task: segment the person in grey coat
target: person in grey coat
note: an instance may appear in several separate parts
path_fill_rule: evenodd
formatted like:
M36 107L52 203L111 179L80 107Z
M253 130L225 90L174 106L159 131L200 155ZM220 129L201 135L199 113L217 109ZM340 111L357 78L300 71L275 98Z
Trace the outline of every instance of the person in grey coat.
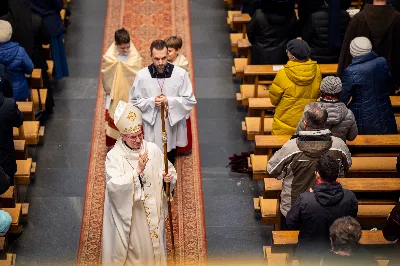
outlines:
M320 88L321 96L319 101L328 112L328 117L326 125L327 129L331 129L330 130L333 136L340 138L345 142L347 140L351 141L355 139L358 134L358 130L355 118L353 113L344 103L340 101L340 96L342 89L342 84L340 78L332 76L326 76L321 82ZM304 113L298 125L296 130L297 134L301 131L304 131Z

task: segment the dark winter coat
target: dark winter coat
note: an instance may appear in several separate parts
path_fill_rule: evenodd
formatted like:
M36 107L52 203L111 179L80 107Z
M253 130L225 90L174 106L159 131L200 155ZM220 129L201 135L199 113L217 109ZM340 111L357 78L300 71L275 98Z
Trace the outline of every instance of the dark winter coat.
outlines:
M327 111L328 115L327 124L327 129L330 129L333 136L340 138L345 142L347 140L351 141L355 139L358 134L358 130L354 115L352 111L343 103L338 101L327 101L321 98L320 102ZM305 120L304 113L297 127L296 132L298 135L299 131L304 131L304 125L303 121Z
M351 96L351 101L348 105L349 109L353 112L357 123L358 130L358 134L362 135L381 134L397 134L397 129L396 122L389 95L389 90L391 86L391 74L385 59L377 56L374 52L363 55L354 57L352 62L344 71L342 79L342 102L348 103Z
M288 59L286 53L287 42L295 37L293 34L293 30L296 22L296 17L294 12L279 14L263 12L261 9L257 9L247 27L247 32L248 38L252 46L251 64L255 65L270 64L285 64Z
M329 250L330 246L329 233L329 228L336 219L345 216L357 217L358 207L358 202L356 197L352 191L342 188L341 184L337 183L327 184L329 183L316 183L313 192L303 192L291 208L286 217L286 223L289 229L294 230L300 230L296 252L301 257L307 255L311 256L315 255L320 256L322 252Z
M60 12L63 7L63 3L62 0L31 0L31 5L32 11L42 17L45 30L50 37L54 37L64 32L65 28L60 15Z
M378 6L367 4L364 9L353 17L350 22L343 42L339 61L337 74L341 79L345 69L352 61L352 57L350 53L350 44L353 39L357 37L366 37L370 39L372 44L372 50L377 54L384 57L387 61L389 67L393 76L393 87L391 88L390 95L394 94L394 90L400 86L400 13L395 11L391 5Z
M342 256L337 254L332 251L329 251L324 254L321 266L339 266L337 265L344 266L377 266L379 265L376 259L370 252L366 251L363 247L359 246L356 250L354 250L350 256Z
M13 127L20 127L23 123L23 114L19 111L18 107L15 102L12 98L5 98L0 91L0 165L4 170L4 171L10 178L11 185L15 184L14 183L14 175L17 169L16 161L15 156L15 152L13 138Z
M334 48L330 47L328 42L329 38L328 31L329 33L329 20L328 7L324 5L320 10L312 14L309 20L303 30L302 35L302 39L306 41L309 45L311 49L311 53L310 58L320 64L327 64L338 63L340 52L340 47ZM341 34L341 40L343 40L348 25L350 21L350 16L347 11L341 10L340 16Z
M30 95L30 90L26 79L24 74L31 74L33 70L34 66L31 60L23 48L16 43L11 41L4 43L0 43L0 63L5 65L7 68L7 72L12 82L13 92L13 98L17 101L23 101L27 99Z

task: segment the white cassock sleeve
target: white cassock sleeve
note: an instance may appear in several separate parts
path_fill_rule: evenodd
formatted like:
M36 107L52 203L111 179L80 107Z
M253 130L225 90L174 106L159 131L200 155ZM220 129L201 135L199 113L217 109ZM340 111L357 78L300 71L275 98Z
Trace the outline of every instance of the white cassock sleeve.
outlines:
M155 97L144 97L143 91L140 87L138 83L139 79L139 75L136 75L134 82L129 95L129 102L133 105L140 109L142 113L142 119L146 121L148 123L152 125L154 125L156 120L158 109L155 105Z
M119 161L111 156L107 155L106 162L107 183L106 184L109 197L111 204L117 209L123 206L132 206L132 194L134 197L134 201L140 200L142 192L140 182L135 168L133 171L125 171L123 168L123 162ZM127 160L121 156L119 159Z
M195 105L197 103L194 95L191 82L186 71L182 83L179 87L178 96L174 97L172 96L168 96L168 117L170 125L173 126L180 121L184 119L190 111Z

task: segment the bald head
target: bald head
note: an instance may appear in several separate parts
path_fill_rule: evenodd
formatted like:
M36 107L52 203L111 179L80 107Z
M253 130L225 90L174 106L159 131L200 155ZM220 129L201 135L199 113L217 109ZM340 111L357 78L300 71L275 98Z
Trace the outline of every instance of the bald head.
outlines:
M326 110L320 103L314 102L306 105L304 112L305 123L306 125L305 127L307 131L312 130L321 130L325 129L325 125L328 117L328 114Z

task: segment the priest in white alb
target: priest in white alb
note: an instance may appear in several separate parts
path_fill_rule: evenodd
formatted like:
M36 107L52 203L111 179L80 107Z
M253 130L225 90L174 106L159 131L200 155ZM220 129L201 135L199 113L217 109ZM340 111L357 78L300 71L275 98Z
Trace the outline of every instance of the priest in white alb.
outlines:
M168 117L165 118L166 130L168 137L167 145L168 159L173 164L175 160L177 147L185 147L188 141L187 139L186 116L195 105L196 101L193 91L191 82L186 71L182 68L174 65L167 62L168 58L167 44L162 40L157 40L152 42L150 48L152 64L138 72L134 81L130 94L130 103L137 107L142 111L145 140L156 143L162 149L162 130L161 113L160 109L162 103L166 106Z
M114 115L115 109L120 100L127 102L129 99L129 93L137 72L142 68L142 58L131 41L128 31L123 28L116 31L114 35L114 41L103 56L102 69L102 81L103 87L106 93L106 100L105 104L106 112L106 119L107 123L106 128L106 145L110 150L114 145L119 136L118 130L115 126L114 119Z
M169 163L168 175L164 173L164 156L157 145L143 140L142 123L142 115L139 109L120 100L116 108L114 116L115 123L121 135L114 147L107 153L106 162L106 189L104 205L102 246L102 261L104 266L113 265L139 265L166 266L166 248L165 219L168 214L166 196L163 187L163 182L170 182L171 192L177 179L173 165Z

